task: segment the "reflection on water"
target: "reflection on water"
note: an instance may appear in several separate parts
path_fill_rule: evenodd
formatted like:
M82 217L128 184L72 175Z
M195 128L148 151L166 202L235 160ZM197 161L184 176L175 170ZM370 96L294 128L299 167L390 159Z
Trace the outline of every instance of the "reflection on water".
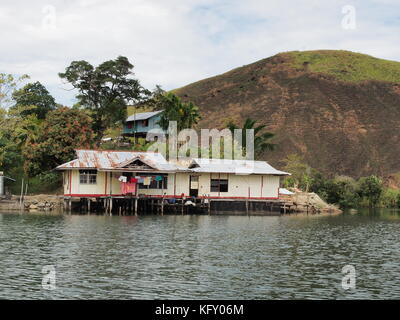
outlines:
M398 212L384 210L379 212L364 211L333 216L309 216L305 215L277 217L215 216L154 216L126 217L59 215L0 214L0 298L51 299L132 299L273 299L328 298L333 299L362 298L400 298L400 243L399 239L400 217ZM42 275L41 270L44 265L55 265L57 274L57 289L53 291L41 289ZM356 289L345 291L341 288L342 267L350 263L356 268L357 276Z

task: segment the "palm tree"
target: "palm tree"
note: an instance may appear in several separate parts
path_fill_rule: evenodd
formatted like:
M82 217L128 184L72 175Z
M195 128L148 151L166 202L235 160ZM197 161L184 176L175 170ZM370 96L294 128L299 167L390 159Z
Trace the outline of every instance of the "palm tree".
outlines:
M226 126L230 130L231 130L233 134L235 129L242 129L242 144L244 151L246 148L246 130L254 130L254 151L255 155L259 156L266 151L272 151L276 148L276 144L271 143L270 141L274 136L274 134L270 132L261 132L265 129L266 125L260 125L256 126L257 120L252 120L254 119L247 118L244 123L242 128L239 128L233 121L229 121Z

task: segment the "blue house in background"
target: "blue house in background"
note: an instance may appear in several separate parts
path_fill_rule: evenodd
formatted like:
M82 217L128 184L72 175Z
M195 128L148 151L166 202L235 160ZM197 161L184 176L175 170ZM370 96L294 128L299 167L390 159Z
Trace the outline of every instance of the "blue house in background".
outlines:
M160 111L137 113L130 116L125 120L123 131L123 135L127 136L146 137L147 133L151 130L156 129L163 133L162 128L157 124L160 119L162 111L164 110L160 110Z

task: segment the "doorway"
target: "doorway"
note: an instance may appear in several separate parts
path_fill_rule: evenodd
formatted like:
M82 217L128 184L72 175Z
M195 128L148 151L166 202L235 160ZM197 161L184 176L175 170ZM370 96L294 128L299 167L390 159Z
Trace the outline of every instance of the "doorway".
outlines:
M194 197L198 197L199 183L199 176L191 175L190 174L189 187L189 196Z

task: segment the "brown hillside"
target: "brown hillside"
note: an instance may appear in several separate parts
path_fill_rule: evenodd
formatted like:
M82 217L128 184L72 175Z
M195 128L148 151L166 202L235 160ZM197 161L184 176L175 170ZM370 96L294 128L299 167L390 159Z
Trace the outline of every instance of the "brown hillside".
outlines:
M400 63L378 59L369 56L343 51L315 51L311 52L293 52L283 53L233 70L224 74L197 82L176 90L175 93L187 100L195 102L200 108L203 118L200 126L204 128L222 127L228 118L242 122L247 116L267 125L268 129L276 134L275 141L279 146L278 150L270 153L265 157L272 165L282 166L281 160L287 155L293 153L303 154L307 162L313 167L331 175L350 175L355 177L371 174L387 175L400 171Z

